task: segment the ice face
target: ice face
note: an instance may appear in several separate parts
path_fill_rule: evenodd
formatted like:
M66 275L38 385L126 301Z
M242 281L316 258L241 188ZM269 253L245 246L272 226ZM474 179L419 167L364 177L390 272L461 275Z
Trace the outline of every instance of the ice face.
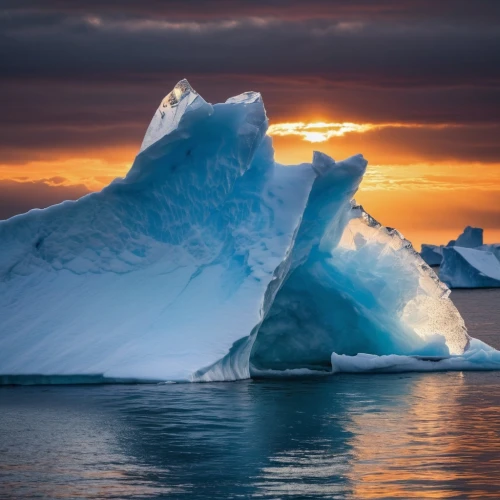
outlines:
M251 91L215 105L205 102L184 79L161 103L146 133L141 149L125 179L117 179L102 191L43 210L35 210L0 223L0 375L3 381L34 380L39 376L75 381L94 380L236 380L267 370L298 369L331 370L331 353L408 354L433 355L462 354L470 342L460 316L447 296L448 291L397 231L382 227L351 200L364 174L367 162L359 155L337 163L325 154L314 153L313 162L289 167L274 163L271 139L266 134L268 123L261 95Z
M269 314L260 328L251 360L256 371L306 368L320 370L331 370L331 352L354 355L360 352L381 355L396 353L408 355L454 355L463 353L469 341L463 321L449 297L449 291L413 249L410 243L395 230L383 227L359 206L347 203L336 213L329 208L325 213L328 225L321 229L316 239L308 238L312 243L305 260L301 259L278 293ZM337 179L330 187L337 192L340 183ZM328 193L327 198L333 200L334 192ZM299 247L301 232L295 247ZM310 203L315 193L313 188Z

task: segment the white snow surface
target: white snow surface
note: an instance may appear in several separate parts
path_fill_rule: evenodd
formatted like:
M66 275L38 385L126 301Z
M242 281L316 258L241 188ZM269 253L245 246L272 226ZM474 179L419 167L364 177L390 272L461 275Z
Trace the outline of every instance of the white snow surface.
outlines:
M332 372L332 352L342 355L461 356L470 351L470 340L461 317L449 298L449 292L401 234L378 223L352 200L368 164L360 154L339 162L321 153L314 153L313 162L287 167L274 162L271 138L266 135L268 123L261 95L251 91L214 106L204 101L183 79L161 103L146 133L141 149L126 177L115 181L98 193L0 221L0 382L9 383L104 381L196 381L233 380L270 373Z

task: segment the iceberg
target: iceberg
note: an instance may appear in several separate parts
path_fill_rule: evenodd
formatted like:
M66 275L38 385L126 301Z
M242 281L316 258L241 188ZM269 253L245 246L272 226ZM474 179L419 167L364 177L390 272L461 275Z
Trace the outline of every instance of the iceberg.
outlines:
M286 167L275 162L262 95L250 91L215 105L206 102L184 79L162 100L147 130L140 150L128 174L96 193L0 221L0 383L152 382L167 381L225 381L277 374L338 372L332 357L365 355L455 359L470 352L471 341L461 317L449 297L449 291L399 231L381 225L353 200L368 164L360 154L339 162L316 151L311 162Z
M440 266L443 259L443 249L456 246L458 247L471 248L476 248L483 245L483 229L469 226L468 225L456 240L452 240L446 245L442 245L422 244L421 249L421 257L429 266Z
M455 246L443 249L443 262L440 269L439 275L441 280L451 288L479 288L500 287L500 263L496 245L485 245L478 248L464 248Z

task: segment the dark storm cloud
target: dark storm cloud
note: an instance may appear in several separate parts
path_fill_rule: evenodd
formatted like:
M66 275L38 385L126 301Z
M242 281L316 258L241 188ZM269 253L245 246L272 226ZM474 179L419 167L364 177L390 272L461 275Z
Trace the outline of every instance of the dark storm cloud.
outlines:
M391 163L391 158L404 156L421 161L440 161L447 160L453 163L457 161L464 162L497 163L500 159L500 125L472 126L446 127L441 129L429 128L390 128L371 133L372 137L370 141L375 145L378 157L373 160L377 162ZM358 142L364 142L364 147L370 147L369 140L361 137ZM343 142L348 144L348 140Z
M411 164L420 163L447 162L451 164L462 163L472 163L495 164L500 163L500 125L477 125L436 127L436 126L399 127L395 126L358 133L348 133L341 137L332 137L328 143L303 143L313 149L318 149L333 155L338 158L340 153L344 157L359 152L363 153L371 165ZM282 137L276 136L275 141L280 143L281 149L291 149L300 138L294 137Z
M27 211L33 208L43 208L63 201L69 199L77 199L89 192L85 186L81 185L68 186L52 185L49 183L60 184L61 180L58 178L53 178L47 181L25 182L10 180L0 180L0 220L6 219L10 217Z
M222 102L229 97L251 89L260 91L263 95L269 117L273 122L295 120L300 116L311 117L311 115L330 120L376 123L391 122L434 123L497 123L500 109L500 88L477 89L472 87L460 88L369 89L331 85L313 81L291 82L260 80L255 78L213 79L194 76L189 78L192 85L210 102ZM131 84L127 82L103 84L99 83L85 84L58 82L47 84L0 82L1 123L10 128L25 126L49 128L54 127L72 127L76 131L80 128L102 128L112 126L134 128L143 132L161 99L168 93L178 80L179 75L155 81Z
M288 1L275 0L235 1L182 1L45 0L0 0L0 163L43 157L46 151L138 144L157 104L178 80L185 76L206 99L214 103L249 89L262 91L269 116L275 122L312 116L359 122L461 123L472 126L470 138L466 131L451 131L451 139L438 142L418 131L415 144L435 156L450 157L457 151L456 140L466 158L476 155L491 162L498 152L490 137L498 120L500 108L500 3L496 0L407 0L391 1L353 0L349 2L332 0ZM397 132L386 140L401 140L405 147L410 142L411 130ZM473 134L479 125L490 124L487 141Z
M317 18L366 20L437 19L491 22L491 16L500 14L500 6L497 0L364 0L237 0L141 0L71 0L46 0L42 3L38 0L4 0L1 4L3 8L23 12L52 12L70 14L90 14L117 17L128 17L166 19L194 19L199 20L247 17L277 17L281 19L304 19Z
M12 127L0 124L0 163L7 164L19 164L31 161L54 159L71 156L76 157L89 156L96 156L95 149L127 147L134 147L138 152L146 128L141 126L135 127L122 127L118 125L110 127L87 127L77 128L64 126L48 128L43 126L33 127L28 124ZM133 156L128 159L133 161Z
M495 24L481 25L450 24L443 22L353 22L331 21L327 19L299 21L244 19L211 22L165 21L156 19L114 19L57 14L7 14L1 18L0 75L4 78L16 79L31 78L73 81L115 81L119 79L138 81L188 73L203 76L257 75L262 77L297 78L313 77L338 84L372 87L488 85L500 82L500 33Z

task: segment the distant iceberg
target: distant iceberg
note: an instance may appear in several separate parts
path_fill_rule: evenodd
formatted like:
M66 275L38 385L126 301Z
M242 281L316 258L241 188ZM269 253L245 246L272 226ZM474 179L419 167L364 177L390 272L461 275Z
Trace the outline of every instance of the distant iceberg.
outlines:
M422 244L421 249L421 257L429 266L440 266L443 259L443 248L447 248L457 246L467 248L475 248L483 245L483 229L475 227L467 226L456 240L452 240L446 245L442 245Z
M475 227L467 226L464 230L459 236L455 242L450 242L448 246L454 246L466 248L475 248L483 245L483 229Z
M477 248L464 248L456 246L443 249L443 261L439 273L441 279L451 288L481 288L500 287L500 261L498 257L498 253L495 253L496 246L484 245Z
M440 266L439 277L449 288L479 288L500 287L500 244L483 244L483 229L467 226L461 235L455 240L450 241L447 245L438 245L422 244L421 257L429 266Z
M471 342L461 317L449 297L448 289L398 231L382 226L352 200L367 166L361 154L339 162L317 151L312 162L287 167L274 162L271 138L266 135L268 123L261 95L251 91L213 106L207 102L183 79L160 104L147 131L139 153L125 178L117 179L100 192L0 222L0 382L29 383L160 381L220 381L299 372L331 373L339 370L333 355L355 358L362 353L373 356L405 355L436 366L435 358L455 359L471 353ZM497 352L486 346L488 363L475 368L492 369Z

